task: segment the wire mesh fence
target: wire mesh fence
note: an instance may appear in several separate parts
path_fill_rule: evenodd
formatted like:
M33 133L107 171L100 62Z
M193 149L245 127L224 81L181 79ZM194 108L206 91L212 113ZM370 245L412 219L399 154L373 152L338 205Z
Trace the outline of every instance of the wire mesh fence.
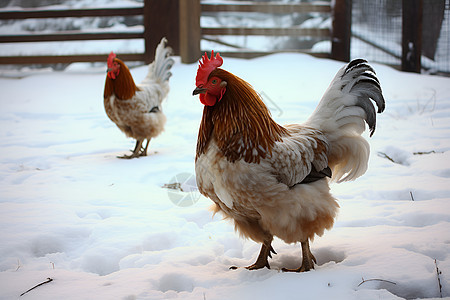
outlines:
M351 58L364 57L369 60L396 66L401 66L402 48L402 16L403 18L402 0L380 0L376 1L368 0L353 0L352 17L352 25ZM423 0L422 27L422 52L421 61L423 70L430 73L450 73L450 0Z
M435 60L438 66L437 70L445 72L448 74L450 73L450 0L446 0L445 3L444 16L443 14L442 26L439 38L437 43L437 47L436 51ZM433 18L433 14L429 17Z

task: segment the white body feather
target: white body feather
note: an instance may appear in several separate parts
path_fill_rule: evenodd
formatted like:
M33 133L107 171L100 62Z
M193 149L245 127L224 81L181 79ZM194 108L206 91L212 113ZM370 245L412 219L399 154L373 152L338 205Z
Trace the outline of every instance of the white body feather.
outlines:
M374 76L366 74L367 69L364 64L350 71L352 64L340 70L326 92L312 116L303 125L291 125L285 126L289 133L273 146L272 154L258 163L248 163L243 160L231 162L222 154L216 143L217 135L212 137L205 152L196 160L196 169L197 183L201 193L212 199L216 205L216 210L233 219L237 230L244 236L259 242L270 241L273 234L288 243L304 241L317 235L322 235L325 229L331 229L339 206L329 190L328 181L326 177L310 183L301 183L313 169L320 171L330 166L333 171L333 179L341 181L354 179L366 172L369 153L369 144L361 135L365 127L364 121L372 111L366 112L367 106L360 101L369 101L375 96L382 112L384 104L380 90L371 90L378 95L369 95L365 86ZM374 130L372 119L369 126Z
M163 131L166 120L166 117L163 112L161 103L167 96L169 92L169 77L171 76L170 69L174 62L169 56L171 49L165 46L167 41L164 37L156 48L155 59L149 66L147 75L140 84L137 84L138 90L131 99L118 99L114 94L104 101L105 109L108 116L127 136L138 140L149 139L157 136Z

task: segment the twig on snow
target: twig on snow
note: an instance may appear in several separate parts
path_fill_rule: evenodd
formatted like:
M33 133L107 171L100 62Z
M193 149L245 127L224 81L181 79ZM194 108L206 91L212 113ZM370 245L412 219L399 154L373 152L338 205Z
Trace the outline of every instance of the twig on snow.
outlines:
M440 274L442 274L442 273L439 269L437 265L437 261L435 258L434 261L436 269L438 284L439 288L440 298L442 298L442 287L440 279Z
M435 88L430 90L434 93L433 94L430 98L425 104L420 107L421 105L419 101L419 99L417 103L417 110L419 114L420 115L421 115L426 112L432 112L435 110L436 102L436 92ZM431 108L427 110L427 108L430 103L432 104L432 106Z
M31 291L36 288L40 286L48 283L54 280L51 278L47 278L47 280L33 287L21 294L20 293L20 297Z
M375 279L367 279L367 280L363 278L362 277L362 282L358 284L358 287L367 282L372 281L380 281L385 282L396 285L396 283L392 281L381 279L373 278Z
M430 154L443 153L441 152L437 152L434 150L430 150L432 151L423 151L413 152L413 155L426 155Z
M22 265L21 266L20 261L18 258L17 262L17 266L18 265L15 271L18 271Z
M385 153L383 152L378 152L378 156L384 158L385 158L394 163L398 163L396 161Z

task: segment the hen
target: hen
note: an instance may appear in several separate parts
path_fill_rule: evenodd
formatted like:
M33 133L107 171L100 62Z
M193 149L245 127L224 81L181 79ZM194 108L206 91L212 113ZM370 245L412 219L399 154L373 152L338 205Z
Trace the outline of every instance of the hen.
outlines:
M224 216L234 220L235 228L241 235L263 244L255 263L245 268L250 269L270 268L268 258L275 252L271 244L275 235L287 243L301 242L302 264L298 269L282 269L286 271L307 271L314 268L315 258L311 252L309 242L316 235L321 236L325 229L331 229L339 206L336 200L330 193L329 180L340 182L355 179L366 172L370 149L367 141L361 136L367 122L371 136L376 126L376 111L371 99L377 106L377 113L384 112L385 104L380 85L373 69L362 59L354 60L339 70L314 112L305 123L282 126L274 121L259 95L248 83L220 67L224 60L212 51L210 60L205 52L199 64L193 95L200 94L200 101L205 105L198 135L195 170L199 191L214 202L215 212L221 212Z
M161 104L168 94L169 90L169 79L171 75L170 69L174 63L174 59L170 58L171 48L166 46L167 40L164 37L156 48L155 59L149 66L148 73L141 83L136 85L128 67L112 52L109 56L107 62L108 67L104 93L104 106L107 115L127 137L136 138L136 145L131 155L120 156L120 158L133 158L147 155L147 149L151 138L158 136L163 131L166 119L163 113ZM145 140L148 140L144 148L143 145Z

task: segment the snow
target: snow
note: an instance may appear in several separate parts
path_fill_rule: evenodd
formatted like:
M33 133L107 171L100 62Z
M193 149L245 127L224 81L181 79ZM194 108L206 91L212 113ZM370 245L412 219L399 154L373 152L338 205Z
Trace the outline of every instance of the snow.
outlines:
M54 280L23 294L22 299L310 299L391 299L440 298L437 267L444 297L450 297L450 98L450 78L399 72L386 66L374 64L386 98L386 111L378 117L377 130L369 142L371 146L369 169L365 175L351 183L332 184L331 188L341 207L334 228L315 240L310 246L319 263L314 270L306 273L282 273L281 268L297 268L301 261L300 245L287 245L277 238L273 245L278 254L269 261L273 269L250 271L245 269L229 270L231 265L244 266L253 263L259 251L259 245L236 234L231 223L207 210L212 202L199 194L193 180L196 138L203 105L192 95L197 64L184 65L176 58L169 96L163 107L168 119L165 132L151 142L148 157L130 160L117 159L134 147L134 141L125 137L105 115L102 97L106 66L75 64L63 71L15 72L13 77L1 76L0 152L0 299L18 299L20 294L50 278ZM277 122L284 124L306 121L342 63L303 55L285 53L248 60L225 58L223 67L248 81L263 95ZM146 76L146 65L131 69L137 82ZM163 187L178 182L184 192Z

